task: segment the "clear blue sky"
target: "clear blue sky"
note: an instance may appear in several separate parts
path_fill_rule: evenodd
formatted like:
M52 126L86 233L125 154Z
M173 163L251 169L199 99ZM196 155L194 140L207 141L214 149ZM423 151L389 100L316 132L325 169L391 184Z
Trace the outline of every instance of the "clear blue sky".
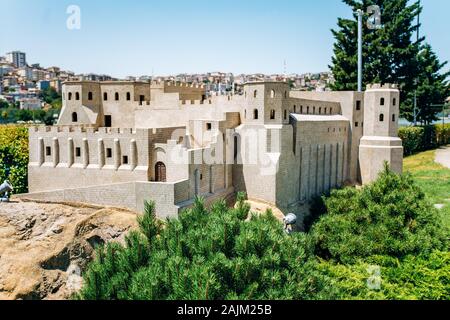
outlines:
M25 51L29 63L39 62L44 66L55 65L79 73L106 73L117 77L151 75L153 69L155 75L217 71L241 73L283 73L283 60L287 61L287 71L295 73L325 71L331 59L333 39L330 29L335 27L338 16L351 16L350 9L339 0L145 0L34 0L0 0L0 55L15 49ZM442 60L450 60L450 43L448 35L448 14L450 10L450 0L422 0L424 6L423 23L423 32ZM70 31L66 27L66 9L71 3L81 7L81 30Z

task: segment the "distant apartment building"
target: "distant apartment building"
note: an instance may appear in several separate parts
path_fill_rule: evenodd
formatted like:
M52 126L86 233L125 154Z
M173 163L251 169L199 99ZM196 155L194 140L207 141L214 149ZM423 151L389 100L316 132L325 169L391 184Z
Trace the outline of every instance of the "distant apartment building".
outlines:
M44 70L38 69L33 69L32 72L32 80L35 81L46 80L47 78L48 72Z
M32 69L29 67L27 66L23 66L25 67L19 69L17 72L18 75L26 80L32 80L33 76Z
M49 82L50 83L50 87L56 90L56 92L61 93L62 87L62 81L58 79L54 79Z
M6 87L16 86L18 83L17 79L16 77L6 76L8 77L3 77L3 86Z
M37 83L37 89L39 89L41 91L45 90L49 88L50 88L51 84L50 86L50 81L46 80L42 80Z
M0 77L2 77L8 74L9 73L11 73L14 69L11 65L7 64L1 64L0 67Z
M42 105L42 103L40 99L38 98L24 98L19 100L20 104L20 109L23 110L37 110L41 109Z
M26 54L22 52L18 51L14 51L6 54L6 60L14 65L15 67L20 68L24 67L27 65L26 60Z

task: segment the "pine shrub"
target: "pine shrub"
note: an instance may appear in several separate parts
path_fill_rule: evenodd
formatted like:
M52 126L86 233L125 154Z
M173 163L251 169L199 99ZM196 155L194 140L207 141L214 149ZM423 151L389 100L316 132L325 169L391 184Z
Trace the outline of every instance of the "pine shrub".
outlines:
M240 194L236 208L229 209L223 201L214 204L210 210L206 209L201 198L196 199L194 207L185 211L176 219L168 220L163 224L155 218L153 203L147 203L144 215L138 219L141 231L131 233L126 239L126 245L111 244L99 249L84 278L85 284L78 297L84 299L113 299L158 300L174 299L191 300L226 299L306 299L330 297L328 279L320 274L315 268L317 264L311 257L312 251L305 234L286 235L282 223L276 219L270 211L263 215L249 214L249 207L244 201L244 195Z
M314 226L311 233L317 255L325 259L330 259L343 263L354 263L357 259L369 257L375 255L384 255L399 258L412 254L416 255L429 253L436 249L447 249L446 237L447 233L437 210L427 201L423 192L416 184L409 174L398 175L389 170L387 165L377 181L359 190L352 188L333 191L330 197L325 199L326 212Z

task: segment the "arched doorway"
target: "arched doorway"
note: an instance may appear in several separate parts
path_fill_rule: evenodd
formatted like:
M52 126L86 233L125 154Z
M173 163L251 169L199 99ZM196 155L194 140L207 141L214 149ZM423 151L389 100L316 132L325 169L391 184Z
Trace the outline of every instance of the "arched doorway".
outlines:
M166 168L165 164L161 162L157 162L155 166L155 181L158 182L166 182Z

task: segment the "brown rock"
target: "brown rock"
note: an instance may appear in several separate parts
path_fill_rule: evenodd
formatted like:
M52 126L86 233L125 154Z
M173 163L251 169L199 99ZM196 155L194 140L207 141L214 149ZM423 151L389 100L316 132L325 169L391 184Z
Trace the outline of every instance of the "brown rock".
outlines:
M60 204L25 202L0 203L0 300L5 299L69 299L73 292L80 289L82 281L82 274L93 255L95 246L111 241L123 242L125 235L132 229L136 227L136 213L118 208L101 208L90 206L74 204Z

